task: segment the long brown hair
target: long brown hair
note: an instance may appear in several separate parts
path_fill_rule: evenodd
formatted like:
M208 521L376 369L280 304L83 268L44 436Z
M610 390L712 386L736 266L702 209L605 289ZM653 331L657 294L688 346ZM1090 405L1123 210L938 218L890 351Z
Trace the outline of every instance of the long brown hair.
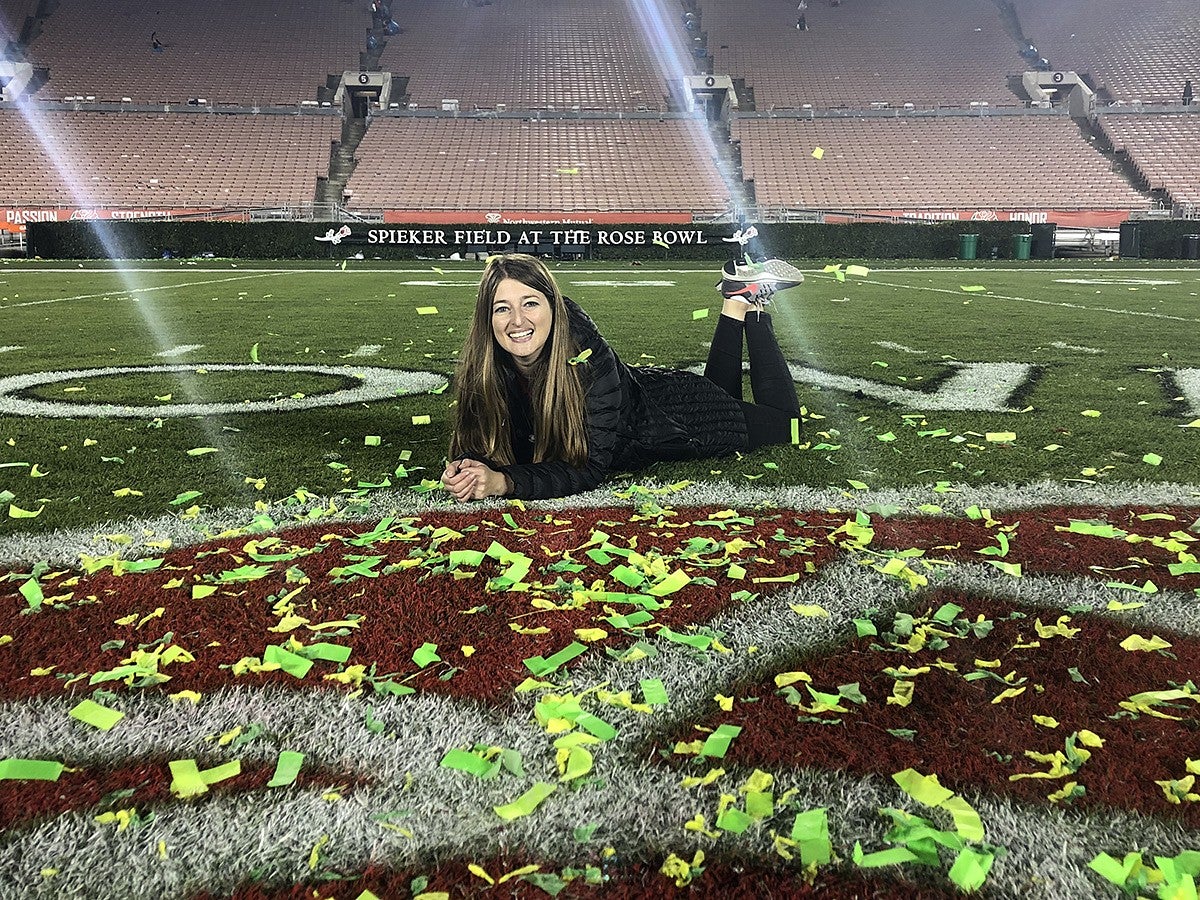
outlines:
M571 335L565 301L551 273L539 259L522 253L491 257L481 277L473 316L456 372L457 401L450 444L450 457L481 456L504 466L515 463L510 433L511 421L502 367L512 367L509 354L498 345L492 329L493 302L500 283L510 278L543 294L549 300L553 315L549 338L529 373L535 434L533 461L565 461L579 468L587 461L584 391L577 368L568 363L579 351Z

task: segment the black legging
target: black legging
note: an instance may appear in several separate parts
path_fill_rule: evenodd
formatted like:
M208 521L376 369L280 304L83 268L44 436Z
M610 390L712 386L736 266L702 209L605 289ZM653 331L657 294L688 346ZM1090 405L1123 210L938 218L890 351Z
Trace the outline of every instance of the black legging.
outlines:
M789 443L792 439L792 423L800 418L799 403L792 376L775 337L770 314L750 311L744 323L725 315L719 317L704 373L706 377L741 403L747 424L749 449L754 450L766 445ZM754 403L744 402L742 390L742 337L744 331L748 351L751 386Z

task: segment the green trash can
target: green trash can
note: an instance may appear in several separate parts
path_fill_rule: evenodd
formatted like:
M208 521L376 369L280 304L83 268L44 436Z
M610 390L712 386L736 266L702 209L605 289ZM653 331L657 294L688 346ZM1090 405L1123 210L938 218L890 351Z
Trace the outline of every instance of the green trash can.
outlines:
M1031 251L1032 241L1032 234L1016 234L1013 238L1013 258L1019 260L1029 260Z
M965 233L959 235L959 258L962 260L975 260L977 257L978 241L979 234L969 234Z

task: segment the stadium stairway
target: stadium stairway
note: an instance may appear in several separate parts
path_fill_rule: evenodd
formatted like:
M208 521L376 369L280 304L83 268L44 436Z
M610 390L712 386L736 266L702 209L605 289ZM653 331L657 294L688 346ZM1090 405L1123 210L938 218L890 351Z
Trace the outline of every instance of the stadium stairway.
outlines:
M318 178L315 199L319 203L342 204L347 184L357 164L355 153L367 131L368 119L347 117L343 121L341 139L331 143L329 174L325 177Z
M1082 138L1095 149L1109 159L1113 167L1117 171L1130 183L1133 188L1159 206L1169 208L1172 203L1167 191L1152 189L1147 180L1124 149L1116 149L1109 136L1101 126L1097 118L1073 118L1081 133Z

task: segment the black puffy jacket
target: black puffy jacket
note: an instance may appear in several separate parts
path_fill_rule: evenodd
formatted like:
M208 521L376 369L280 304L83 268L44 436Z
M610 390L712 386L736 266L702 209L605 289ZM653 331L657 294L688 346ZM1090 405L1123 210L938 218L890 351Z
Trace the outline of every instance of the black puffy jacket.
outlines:
M514 488L510 496L523 499L540 499L564 496L594 488L610 474L641 468L658 461L697 459L725 455L747 448L747 427L740 403L705 377L684 371L659 368L629 368L616 355L588 316L574 301L566 300L571 333L581 351L592 351L581 367L585 390L588 460L580 469L564 461L522 462L499 468L512 479ZM512 368L505 365L514 454L528 459L533 440L527 401Z

